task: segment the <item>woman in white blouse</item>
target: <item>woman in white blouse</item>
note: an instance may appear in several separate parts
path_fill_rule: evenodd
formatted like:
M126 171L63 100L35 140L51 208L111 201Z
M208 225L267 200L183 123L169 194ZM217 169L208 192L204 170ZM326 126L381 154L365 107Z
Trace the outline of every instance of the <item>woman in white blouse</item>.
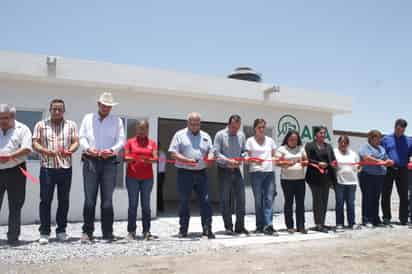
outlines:
M256 225L256 229L255 233L263 233L267 235L278 235L274 229L272 224L273 216L273 202L276 194L274 166L272 160L274 159L276 146L273 139L265 135L266 121L259 118L254 121L254 126L255 135L247 139L245 147L249 157L249 170L255 202Z
M281 184L285 199L284 209L285 221L288 232L291 233L295 233L293 215L293 202L296 201L296 223L297 231L304 234L308 234L305 228L305 210L304 206L305 194L305 168L308 164L308 162L304 147L302 144L300 136L297 131L289 131L284 138L282 144L277 151L276 155L279 161L278 164L281 168Z
M336 169L337 179L337 184L335 185L336 205L335 209L336 211L336 230L341 231L344 226L344 206L346 203L346 211L349 228L354 229L361 228L355 224L355 202L356 190L358 182L358 168L355 163L359 162L359 158L358 154L351 150L349 147L350 142L348 136L343 135L338 138L338 148L333 149L337 163Z

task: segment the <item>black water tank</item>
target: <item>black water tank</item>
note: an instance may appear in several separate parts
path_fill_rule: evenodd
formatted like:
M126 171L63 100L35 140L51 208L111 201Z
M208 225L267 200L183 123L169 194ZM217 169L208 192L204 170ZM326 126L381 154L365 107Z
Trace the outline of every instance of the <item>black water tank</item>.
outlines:
M259 73L255 72L252 68L248 67L237 67L232 73L228 75L228 78L242 80L256 82L260 82L262 81L261 76Z

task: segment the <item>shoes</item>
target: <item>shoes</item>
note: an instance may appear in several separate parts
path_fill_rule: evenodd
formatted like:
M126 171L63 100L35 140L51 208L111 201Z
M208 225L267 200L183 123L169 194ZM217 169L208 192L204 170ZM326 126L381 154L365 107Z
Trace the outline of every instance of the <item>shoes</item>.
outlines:
M88 244L92 243L93 239L93 236L86 233L82 233L82 235L80 241L83 244Z
M20 242L18 238L8 238L7 243L9 246L14 247L20 245Z
M264 232L263 228L257 228L252 232L255 234L264 234Z
M103 241L107 243L111 243L111 242L115 241L116 237L112 234L107 234L109 235L103 235L102 240L103 238Z
M66 233L64 232L60 232L62 233L57 233L56 236L57 241L62 242L63 242L67 241L68 237Z
M323 233L327 233L329 232L327 228L321 225L319 225L315 228L315 232L316 231Z
M130 242L133 241L137 240L136 239L136 233L134 232L129 232L127 236L126 235L126 240Z
M308 234L308 230L305 229L305 228L302 228L298 229L298 232L304 234Z
M335 231L338 232L344 232L344 229L343 225L337 225Z
M231 229L225 229L225 230L224 234L228 236L233 236L234 234L233 230Z
M265 235L274 236L279 236L279 235L275 229L274 230L273 226L269 225L270 226L266 226L263 231L263 232Z
M215 237L214 233L210 230L207 230L202 233L202 238L206 238L210 240L211 239L215 239Z
M383 225L388 228L393 228L393 226L390 221L391 220L385 220L384 218Z
M286 230L288 231L287 232L290 234L293 234L297 231L295 229L291 228Z
M235 231L236 234L240 234L247 235L247 236L251 234L250 233L245 227L237 229Z
M42 245L47 245L49 242L49 235L40 235L39 244Z
M350 229L355 230L360 230L363 228L361 226L357 224L352 224L354 225L350 226Z
M145 232L143 235L144 240L147 241L153 240L154 237L153 236L150 232Z
M188 236L188 232L185 230L180 230L178 234L178 238L187 238Z

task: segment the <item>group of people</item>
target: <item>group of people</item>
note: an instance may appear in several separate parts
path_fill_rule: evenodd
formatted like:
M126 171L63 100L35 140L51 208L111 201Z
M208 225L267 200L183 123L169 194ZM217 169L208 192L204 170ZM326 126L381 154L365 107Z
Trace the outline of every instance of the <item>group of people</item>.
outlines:
M366 226L391 226L391 194L394 180L400 197L399 218L401 225L408 224L408 164L411 151L411 143L404 133L407 123L401 119L396 121L394 134L382 137L379 131L373 130L368 133L368 141L357 154L349 148L349 137L340 135L336 149L325 141L326 127L316 127L314 141L303 145L298 132L292 130L286 134L281 146L277 147L273 138L265 136L266 120L258 118L253 122L254 136L247 138L241 129L242 121L239 115L230 116L227 127L219 131L212 142L210 135L201 129L201 117L199 113L189 113L187 119L187 127L176 132L172 139L168 150L173 160L167 160L165 152L159 153L157 142L148 137L149 123L146 119L137 122L135 136L127 141L122 120L111 113L112 107L116 105L112 93L102 93L97 103L97 111L86 115L83 119L79 131L75 122L65 119L65 102L60 99L51 100L49 108L50 117L36 124L32 135L28 127L16 120L16 108L0 103L0 205L7 190L9 203L8 242L12 245L19 243L21 211L24 203L26 182L24 170L27 157L33 150L41 155L39 212L40 218L40 244L48 244L51 231L51 207L55 190L57 187L56 237L58 241L65 241L72 177L72 156L81 146L81 157L83 165L84 206L81 242L86 243L93 241L97 195L100 189L101 228L103 240L113 241L113 194L116 182L116 171L120 158L127 162L126 184L129 202L128 213L127 240L136 240L137 210L140 198L142 214L143 238L148 241L154 237L150 231L151 217L150 198L154 182L153 164L157 163L161 170L160 183L158 189L162 190L166 162L173 162L177 169L177 189L179 197L179 237L188 237L191 193L195 191L199 200L203 237L211 239L215 238L212 228L212 210L209 198L208 168L217 163L221 210L226 234L230 235L251 233L245 228L245 183L242 170L243 164L247 165L254 197L257 234L279 235L273 226L273 203L277 193L275 179L275 167L280 166L280 180L285 199L284 209L285 221L288 233L308 233L305 224L305 190L307 182L312 192L313 213L317 231L326 232L330 229L325 223L330 189L334 189L336 197L336 229L344 229L344 207L346 203L348 226L353 229L361 228L355 222L355 194L358 183L362 192L362 223ZM234 200L236 220L234 226L232 219L232 193ZM379 203L381 199L382 204L383 220L379 217ZM296 217L294 221L293 214L294 202Z

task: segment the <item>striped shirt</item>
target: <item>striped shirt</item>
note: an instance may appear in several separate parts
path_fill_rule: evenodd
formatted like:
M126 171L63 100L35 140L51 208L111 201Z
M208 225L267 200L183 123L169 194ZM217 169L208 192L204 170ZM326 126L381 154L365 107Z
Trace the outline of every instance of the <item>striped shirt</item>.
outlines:
M33 139L37 139L40 145L49 150L53 151L68 150L76 137L78 136L78 132L76 123L72 121L68 120L64 120L58 125L52 123L50 119L38 122L35 126L33 133ZM43 154L41 158L41 163L42 167L51 168L63 168L59 162L58 157L49 157ZM64 162L71 166L71 156L64 157L60 156L63 163Z

